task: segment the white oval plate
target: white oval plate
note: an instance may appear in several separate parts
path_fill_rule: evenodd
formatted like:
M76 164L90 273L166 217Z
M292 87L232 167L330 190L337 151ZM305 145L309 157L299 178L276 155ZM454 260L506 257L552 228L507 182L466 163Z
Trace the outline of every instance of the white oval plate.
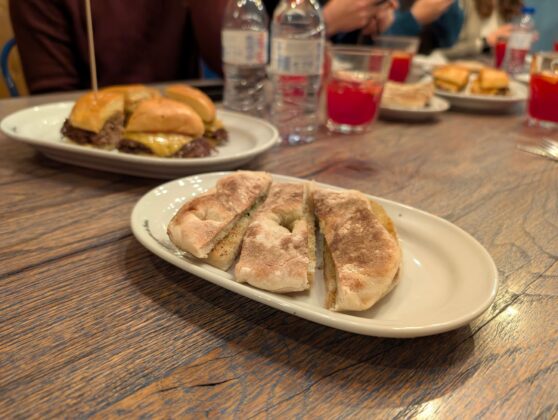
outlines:
M115 151L108 151L91 147L78 145L64 139L60 133L61 126L70 113L74 102L61 102L24 109L5 117L0 124L1 131L8 137L31 145L50 158L66 163L106 171L153 178L176 178L189 174L237 168L263 153L278 143L279 137L276 128L264 120L229 111L218 110L218 116L223 122L229 133L230 138L227 144L218 148L218 153L214 156L202 158L163 158L128 154Z
M442 113L448 110L450 106L448 102L444 99L433 96L429 105L423 108L409 108L389 106L381 103L380 112L380 117L391 120L414 121L425 121L436 117Z
M528 94L526 86L516 81L512 80L509 85L511 94L506 96L477 95L465 92L452 93L436 89L435 93L449 101L452 107L476 111L506 112L512 109L517 105L526 101Z
M131 218L131 228L138 241L159 257L184 270L222 287L259 302L311 321L350 332L366 335L403 338L437 334L465 325L478 316L489 307L496 295L498 278L496 266L487 251L471 236L456 226L434 215L397 203L380 198L372 197L383 205L396 224L403 252L403 261L399 283L389 295L371 309L363 312L337 313L324 309L325 293L321 270L317 270L316 277L311 290L305 293L275 294L235 282L231 273L222 271L194 259L182 256L167 237L166 228L171 218L184 202L212 187L226 173L212 173L184 178L166 183L145 194L134 207ZM284 176L273 175L275 182L302 182L303 180ZM329 188L342 190L337 187L320 184Z

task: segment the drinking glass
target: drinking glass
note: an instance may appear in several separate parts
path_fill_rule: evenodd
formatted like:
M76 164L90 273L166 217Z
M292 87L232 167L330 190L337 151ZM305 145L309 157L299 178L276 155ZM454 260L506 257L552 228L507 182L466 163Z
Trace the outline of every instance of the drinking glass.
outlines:
M378 113L384 84L386 79L390 63L390 55L388 51L359 46L335 46L328 49L328 64L330 68L326 70L327 78L326 93L327 127L332 131L343 133L360 133L368 130L376 118Z
M502 67L504 60L506 52L507 42L507 37L498 37L496 43L494 47L494 63L495 67L499 69Z
M411 69L412 60L418 49L419 43L419 38L417 37L389 36L379 36L374 38L374 47L391 51L392 62L388 77L390 81L402 82L406 81Z
M531 64L530 87L530 92L528 105L529 123L532 125L551 128L558 128L558 52L540 52L534 54Z

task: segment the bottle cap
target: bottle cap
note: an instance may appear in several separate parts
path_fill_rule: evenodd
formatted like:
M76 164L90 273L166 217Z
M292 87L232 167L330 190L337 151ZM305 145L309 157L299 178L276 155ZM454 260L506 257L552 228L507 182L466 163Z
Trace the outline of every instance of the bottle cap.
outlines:
M534 14L536 10L535 7L531 7L525 6L523 7L522 8L522 14Z

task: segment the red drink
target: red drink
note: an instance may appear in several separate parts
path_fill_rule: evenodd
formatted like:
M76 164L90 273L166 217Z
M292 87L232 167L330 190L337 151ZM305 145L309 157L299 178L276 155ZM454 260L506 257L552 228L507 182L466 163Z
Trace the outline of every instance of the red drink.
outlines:
M383 86L380 82L369 80L359 80L343 78L334 78L328 82L327 91L327 111L329 120L336 124L343 124L355 126L360 126L371 123L377 115Z
M554 51L558 52L558 41L555 41L554 44Z
M538 120L553 122L558 124L558 75L550 73L545 72L541 73L535 73L531 74L530 87L530 97L528 107L529 115Z
M495 57L495 67L499 69L502 65L505 57L507 41L505 40L501 40L499 39L496 44L494 53Z
M405 82L408 76L410 69L412 61L413 54L404 52L394 52L392 55L392 61L390 70L388 78L392 81L401 82Z

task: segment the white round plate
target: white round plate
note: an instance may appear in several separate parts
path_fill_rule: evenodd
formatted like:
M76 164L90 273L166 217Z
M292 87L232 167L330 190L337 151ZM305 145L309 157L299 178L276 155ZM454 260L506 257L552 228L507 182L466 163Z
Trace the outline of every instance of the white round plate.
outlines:
M391 120L412 121L423 121L435 118L444 112L448 110L450 106L448 102L444 99L433 96L428 106L421 108L408 108L389 106L381 103L380 112L380 117Z
M342 330L365 335L406 338L436 334L457 328L467 324L486 310L494 300L497 291L498 275L496 267L488 252L470 235L451 223L433 215L407 206L380 198L372 197L384 206L396 225L402 248L403 259L399 283L390 294L368 311L345 313L332 312L324 308L325 292L321 270L317 269L315 281L309 293L275 294L235 282L231 273L222 271L193 258L184 257L167 238L166 228L170 220L184 202L211 188L224 173L210 173L171 181L150 191L140 199L133 210L131 218L131 228L138 241L159 257L184 270L224 288L259 302L308 320ZM300 179L273 175L274 182L304 182ZM342 188L319 184L337 190Z
M14 113L1 120L0 130L8 137L31 145L50 158L66 163L106 171L153 178L175 178L195 173L238 168L266 151L278 143L279 137L276 128L264 120L229 111L218 110L218 116L223 122L229 133L229 141L226 145L219 147L216 155L203 158L163 158L128 154L115 151L108 151L91 147L78 145L64 139L60 133L61 126L70 113L74 102L61 102L28 108Z
M506 96L499 96L477 95L466 92L460 92L456 93L448 92L436 89L436 95L440 96L448 100L452 107L476 111L506 112L512 109L517 105L526 101L528 95L526 86L521 83L512 80L509 85L510 87L510 94Z

